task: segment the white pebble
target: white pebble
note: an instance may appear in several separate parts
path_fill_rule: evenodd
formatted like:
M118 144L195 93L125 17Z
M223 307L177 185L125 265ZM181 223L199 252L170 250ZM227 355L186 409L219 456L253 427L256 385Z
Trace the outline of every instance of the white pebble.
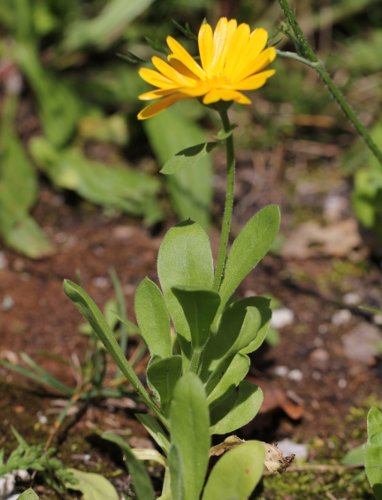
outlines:
M12 297L9 295L5 295L2 301L1 305L1 309L4 311L8 311L12 309L14 305L14 301Z
M271 326L276 329L279 329L289 325L293 324L294 318L294 313L291 309L285 308L280 308L282 309L277 309L272 312Z
M297 382L302 380L303 378L303 374L300 370L296 369L292 369L288 374L288 378L293 381L295 381Z
M339 326L347 324L351 319L352 315L350 311L347 309L342 309L338 311L332 316L332 320L331 320L333 324Z
M273 371L275 375L282 377L288 376L289 370L286 366L280 365L281 366L276 366Z
M346 294L345 294L343 298L344 303L348 305L356 305L360 304L361 300L361 298L359 294L354 292L350 292Z
M284 455L288 456L294 454L297 459L302 460L306 460L308 456L308 450L306 444L299 444L292 441L288 439L285 439L277 443L278 448Z
M15 485L15 477L12 473L8 473L0 477L0 498L5 498L13 492Z
M344 379L342 378L338 380L338 387L341 389L343 389L347 387L347 381Z

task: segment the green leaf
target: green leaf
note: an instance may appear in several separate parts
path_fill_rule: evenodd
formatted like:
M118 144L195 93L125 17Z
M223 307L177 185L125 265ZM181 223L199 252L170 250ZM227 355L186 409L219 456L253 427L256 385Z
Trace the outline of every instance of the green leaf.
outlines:
M211 324L215 316L220 303L220 297L218 293L210 290L195 290L184 288L174 288L173 286L172 291L178 300L182 308L188 324L193 348L200 348L204 346L208 340Z
M217 142L206 142L208 143L203 143L183 149L170 158L159 171L163 174L167 175L171 175L175 174L184 168L188 168L192 167L196 163L209 154L218 144Z
M263 443L256 441L248 441L226 452L219 460L212 470L204 491L203 500L244 500L248 499L262 477L264 465L265 451Z
M211 408L211 417L212 425L210 430L212 434L226 434L234 431L242 427L251 421L257 414L263 402L263 394L261 390L258 386L252 384L247 381L242 381L238 388L238 392L235 388L230 394L226 395L222 401L216 401Z
M367 477L372 488L374 495L378 500L382 499L382 413L378 408L374 407L370 409L367 418L368 441L366 445L365 454L365 468Z
M32 156L39 166L55 185L61 188L72 190L90 202L114 209L130 213L137 216L143 215L147 224L156 222L162 217L160 208L156 200L156 194L159 188L158 180L141 171L129 169L121 166L104 165L87 159L79 149L71 148L61 151L55 150L45 139L37 138L32 140L30 146Z
M6 203L9 201L3 197L0 201L0 230L2 237L7 245L11 247L18 252L23 254L32 259L36 259L48 256L54 252L54 248L46 235L33 218L26 214L18 212L14 206L14 202ZM2 192L1 195L8 195L9 193Z
M137 288L135 296L135 309L137 321L140 329L141 334L145 341L151 356L158 356L164 358L171 356L172 350L170 327L170 319L162 293L155 283L146 277Z
M123 374L128 380L139 394L146 405L154 411L164 424L167 424L161 413L149 396L144 387L126 359L113 333L107 323L98 307L85 291L78 285L68 280L64 280L64 292L77 308L89 323L97 336L103 343L111 356Z
M18 496L18 500L38 500L39 498L39 497L34 491L32 488L29 488L26 490Z
M0 172L0 182L1 190L7 191L13 199L18 211L26 213L32 208L36 201L37 197L38 187L37 174L35 169L28 157L14 127L15 116L18 102L15 96L8 96L3 104L3 109L1 117L0 158L1 167Z
M248 356L240 354L237 354L225 369L221 373L218 368L214 374L213 386L210 379L206 389L208 394L207 402L210 404L217 400L233 388L237 387L247 374L250 366L250 360ZM209 388L212 384L213 389L209 393Z
M170 444L168 438L163 429L158 422L152 415L148 414L135 414L140 423L144 426L146 430L158 445L164 452L167 456L168 450L169 452Z
M22 144L18 137L14 128L15 115L18 101L14 96L9 96L4 103L1 119L2 123L0 139L0 233L6 244L21 253L31 258L39 258L53 253L53 248L47 237L37 224L28 214L36 201L38 185L36 171L26 155Z
M365 446L364 444L362 445L350 450L341 461L342 464L352 466L363 466L365 462Z
M95 47L100 50L105 50L112 44L119 39L129 24L149 7L153 0L123 0L112 0L107 2L103 10L95 18L75 21L68 26L63 43L63 47L65 51L70 52L77 51L90 46Z
M270 324L271 316L270 299L262 297L248 297L232 303L224 310L217 333L211 337L204 351L202 374L202 379L205 380L219 365L221 361L233 356L238 352L247 353L253 352L261 345L265 338Z
M73 468L69 468L68 470L74 477L77 481L75 484L67 482L66 487L81 492L83 496L83 500L119 500L118 494L113 485L105 478L99 474L83 472Z
M120 447L125 457L130 475L131 475L136 495L138 500L155 500L155 495L151 481L145 466L142 462L136 458L129 445L119 436L111 432L105 432L101 435L103 439L113 442Z
M54 75L48 72L41 63L37 49L33 44L27 43L19 43L14 48L12 53L28 80L37 98L40 117L45 134L50 142L57 147L62 147L67 143L74 133L81 113L81 101L73 88L68 85L62 77L58 78Z
M147 371L148 382L153 386L159 395L161 407L165 415L167 415L170 403L171 402L175 386L182 373L182 357L177 355L166 358L155 360L149 364Z
M186 168L181 169L174 174L166 178L172 202L175 210L181 220L189 218L199 223L205 228L209 227L210 215L210 210L212 202L212 178L213 172L211 159L209 155L203 155ZM164 165L171 157L184 148L188 148L190 144L204 143L205 137L202 130L176 109L169 109L144 122L144 126L149 138L151 146L160 163Z
M183 471L182 467L181 458L179 450L176 445L172 444L170 449L168 458L169 466L170 478L171 500L183 500L185 499Z
M165 236L160 247L158 258L158 275L168 309L177 332L187 340L191 340L190 330L182 308L172 290L174 288L183 288L208 289L212 288L213 278L213 262L209 239L206 233L199 224L187 221L170 229Z
M280 218L279 208L275 205L269 205L258 212L249 220L235 240L228 255L223 279L220 291L221 299L221 309L223 308L238 286L248 274L268 252L279 230Z
M210 444L209 423L209 415L206 397L203 385L199 378L193 372L187 372L178 382L175 388L172 405L170 411L170 425L171 441L178 449L181 466L181 470L184 471L183 479L184 487L184 500L193 500L199 498L204 482L208 464L208 456Z
M26 490L18 496L18 500L38 500L39 498L39 497L34 491L32 488L29 488Z

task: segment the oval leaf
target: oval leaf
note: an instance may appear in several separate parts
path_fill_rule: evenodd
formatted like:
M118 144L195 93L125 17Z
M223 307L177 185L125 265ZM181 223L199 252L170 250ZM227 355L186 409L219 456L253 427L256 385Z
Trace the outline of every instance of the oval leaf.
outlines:
M270 299L262 297L248 297L232 303L224 310L217 333L211 337L204 351L202 373L202 379L206 380L215 369L221 364L221 360L224 360L240 351L243 353L250 353L257 349L262 343L269 328L271 318Z
M275 205L269 205L258 212L249 220L235 240L229 253L226 264L223 279L220 290L221 299L222 301L221 308L225 305L238 286L246 276L268 252L279 230L280 220L280 213L279 208Z
M188 289L172 288L172 291L178 300L183 310L190 330L191 340L193 348L203 347L207 341L210 331L210 326L215 316L220 303L220 297L218 293L210 290L194 290Z
M232 449L223 455L213 469L211 473L203 494L203 500L247 500L262 477L264 465L265 449L263 443L256 441L248 441Z
M68 470L74 477L78 481L75 484L71 483L66 484L66 487L81 492L83 496L83 500L119 500L119 496L113 485L104 477L98 474L84 472L71 468L66 470Z
M158 274L168 309L177 332L187 339L191 340L190 330L182 308L174 294L172 288L184 288L207 289L212 288L213 278L213 260L208 236L199 224L190 221L186 221L170 229L163 239L158 256Z
M164 358L171 356L172 350L170 328L170 321L165 302L162 293L155 283L146 277L140 284L137 289L135 296L135 309L137 321L140 329L141 334L145 341L151 356L158 356Z
M202 489L204 482L208 464L208 456L210 444L209 421L209 415L207 401L203 385L198 376L191 372L187 372L178 382L175 388L173 399L170 412L170 425L171 441L178 450L181 464L181 470L185 472L183 477L184 489L184 500L194 500L198 498Z
M216 402L211 413L211 420L216 423L210 427L211 434L226 434L234 431L242 427L251 421L257 414L263 402L263 393L259 387L246 381L242 381L239 386L237 396L232 399L232 394L228 394L226 398L220 402ZM233 393L237 392L234 389Z
M164 165L160 171L163 174L168 175L172 175L176 173L182 169L187 167L189 168L195 165L199 161L210 153L218 144L218 142L210 142L206 143L203 143L183 149L170 158Z
M147 377L149 382L155 389L158 393L160 398L161 408L166 415L167 411L172 398L175 386L182 373L182 360L181 356L176 355L156 361L150 364L147 370Z
M217 400L233 388L237 387L247 374L250 366L250 360L248 356L240 354L237 354L222 374L218 372L214 380L218 380L217 385L213 384L214 388L209 394L207 399L209 404Z

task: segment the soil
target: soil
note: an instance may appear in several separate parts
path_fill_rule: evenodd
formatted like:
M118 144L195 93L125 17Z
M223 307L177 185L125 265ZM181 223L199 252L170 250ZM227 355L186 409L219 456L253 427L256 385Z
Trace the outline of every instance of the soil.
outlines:
M382 304L381 271L377 263L370 259L363 244L341 256L323 254L303 259L285 258L280 250L282 240L279 245L247 278L239 291L242 296L251 293L273 295L295 314L293 324L280 329L280 342L275 346L265 346L254 358L250 376L264 388L268 409L241 432L239 436L275 442L287 438L306 447L310 464L336 464L352 448L366 440L366 415L370 405L382 401L381 366L378 356L371 356L366 362L346 353L343 340L350 331L373 324L374 318L356 307L360 304L377 306ZM84 287L101 307L114 295L109 271L113 266L121 281L128 306L128 315L133 319L133 296L137 284L146 276L156 279L156 254L167 225L151 231L127 216L108 217L99 209L43 186L34 216L56 244L57 250L53 256L37 261L28 260L5 248L1 248L0 289L0 358L19 363L21 352L25 352L66 383L74 387L77 381L68 361L83 363L88 347L88 338L78 330L83 320L63 293L62 282L65 277L76 281L79 273ZM282 238L285 242L299 224L311 218L325 223L324 205L329 196L338 196L345 204L339 219L352 217L348 203L350 187L343 180L338 167L337 151L326 154L312 152L306 144L297 151L287 144L276 154L239 152L234 233L261 206L273 201L281 204L283 216ZM121 490L129 484L129 476L125 471L118 452L101 444L97 434L104 430L116 430L141 447L150 446L148 438L132 418L137 406L133 400L106 400L82 407L82 412L68 417L54 440L59 456L67 465L104 474ZM15 427L28 442L36 443L47 440L55 418L65 403L63 399L4 368L0 368L1 391L0 416L0 446L8 453L15 443L9 426ZM311 470L295 462L287 473L266 479L258 496L265 499L340 498L372 498L364 478L357 476L359 471L343 469ZM216 178L215 223L220 218L222 193L222 158L216 156ZM55 493L46 486L36 483L42 498L55 498ZM212 230L211 237L216 248L216 230Z

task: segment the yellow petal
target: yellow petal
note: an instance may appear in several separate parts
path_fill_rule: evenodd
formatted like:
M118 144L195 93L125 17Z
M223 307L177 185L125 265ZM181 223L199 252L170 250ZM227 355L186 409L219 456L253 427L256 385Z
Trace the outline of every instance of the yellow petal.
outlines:
M189 70L189 68L184 65L182 61L177 58L173 55L168 55L168 60L171 66L177 71L187 77L191 79L195 82L201 80L196 75Z
M164 98L146 107L142 110L140 112L137 116L139 120L144 120L149 118L159 113L165 109L169 107L178 101L190 98L189 97L181 94L175 94Z
M220 59L225 46L228 29L228 21L226 17L219 18L219 20L214 31L213 38L213 46L214 44L213 52L212 67L215 69L217 63Z
M174 93L174 89L161 89L157 90L149 91L140 95L139 94L139 99L142 100L151 100L161 98L161 97L165 97Z
M224 67L228 51L231 45L232 38L237 28L237 21L233 19L228 22L224 43L219 52L215 49L212 65L213 69L212 70L215 75L219 76L221 73Z
M235 83L235 89L240 90L253 90L257 89L261 87L266 83L267 79L271 77L277 71L273 70L268 70L255 75L245 79L238 83Z
M186 87L176 89L179 93L183 93L187 95L192 97L196 97L201 96L207 93L211 90L211 85L206 82L201 82L200 84L196 85L193 87Z
M237 29L232 37L228 51L226 57L226 63L224 69L224 75L230 80L235 79L235 68L240 64L240 60L245 56L245 51L249 42L250 32L249 24L243 23L237 27Z
M257 57L253 60L248 61L248 62L243 68L240 72L235 73L235 82L240 81L260 71L267 66L272 63L276 56L276 49L273 47L271 47L266 49Z
M268 34L266 30L261 28L258 28L253 31L250 36L246 47L243 51L243 56L240 61L235 68L235 75L240 74L245 67L252 62L256 60L259 55L264 49L268 40Z
M232 89L212 89L203 99L203 103L207 105L221 100L226 101L235 101L241 104L250 104L251 100L242 93Z
M191 80L177 71L171 66L159 57L155 56L152 58L152 62L157 69L162 74L167 78L172 81L178 84L185 85L193 83Z
M261 28L257 28L252 32L250 36L250 40L248 48L249 48L249 52L248 57L253 58L257 57L264 49L267 43L268 39L268 33L265 29Z
M207 76L211 76L211 66L213 55L213 36L212 29L210 25L204 22L200 28L198 35L198 44L200 56L202 67Z
M203 70L200 66L184 48L183 46L170 36L167 36L167 43L175 58L179 60L194 74L201 79L205 79L205 74Z
M152 85L161 88L167 89L175 87L175 84L167 78L158 72L148 68L142 68L139 70L139 74L143 80Z

